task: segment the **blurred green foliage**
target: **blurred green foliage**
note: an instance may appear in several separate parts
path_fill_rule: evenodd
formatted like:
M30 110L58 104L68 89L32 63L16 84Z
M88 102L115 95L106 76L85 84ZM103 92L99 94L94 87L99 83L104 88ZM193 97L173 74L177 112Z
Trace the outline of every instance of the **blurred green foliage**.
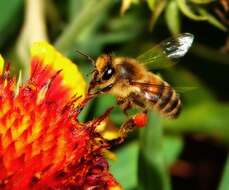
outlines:
M224 190L229 188L229 182L228 184L229 176L229 157L228 157L226 162L223 174L222 179L220 183L219 190Z
M192 32L196 37L193 48L187 56L175 67L165 71L159 69L154 72L162 74L161 75L174 86L190 86L197 87L196 90L181 94L183 102L183 111L179 119L170 121L162 118L156 114L150 113L148 127L138 130L127 140L125 144L115 149L117 156L117 161L111 161L111 170L126 190L140 189L147 189L166 190L174 188L170 174L170 167L176 163L180 158L181 153L185 150L186 135L202 135L213 140L219 146L227 149L229 144L229 106L228 101L229 90L228 86L229 54L220 50L225 42L228 26L214 13L214 7L221 6L220 1L210 0L149 0L145 2L138 0L99 0L68 0L64 1L58 0L40 0L35 2L43 5L44 19L39 20L46 26L46 33L50 40L58 49L76 62L85 76L89 80L86 76L92 69L87 60L75 53L76 48L95 58L105 52L112 52L116 55L136 57L156 43L168 36L182 32ZM20 43L20 35L22 27L29 29L23 21L29 16L32 21L36 14L31 15L25 14L30 7L29 0L24 1L16 0L0 0L0 45L1 51L12 58L16 68L19 68L21 63L28 63L26 57L19 54L18 47L22 47L28 52L28 44ZM88 120L104 112L108 107L116 105L115 98L110 95L104 95L97 98L84 109L80 117L82 121ZM117 106L110 116L115 124L119 125L125 120L125 116ZM228 177L229 169L227 160L219 189L228 190ZM32 39L33 33L29 33L28 39ZM224 49L228 50L229 48L225 45ZM207 20L211 25L205 24ZM121 9L123 14L119 14Z
M170 1L162 0L146 0L148 4L148 5L152 12L151 21L151 27L153 27L157 21L158 19L164 11L166 12L165 16L168 27L171 32L171 33L176 34L180 32L181 24L181 18L179 15L180 12L190 19L197 21L206 21L223 31L227 31L227 28L211 13L210 9L210 5L218 2L215 0L188 0L190 1L182 0L168 0ZM123 4L122 5L122 9L125 11L130 7L132 3L140 3L141 1L126 0L122 0Z
M0 11L1 15L0 20L0 37L1 35L0 42L0 47L2 48L4 43L7 43L11 36L16 33L17 28L22 19L22 17L17 19L14 18L18 16L17 15L22 13L22 11L23 3L19 0L11 0L10 4L9 1L3 1L5 0L1 1L0 2Z

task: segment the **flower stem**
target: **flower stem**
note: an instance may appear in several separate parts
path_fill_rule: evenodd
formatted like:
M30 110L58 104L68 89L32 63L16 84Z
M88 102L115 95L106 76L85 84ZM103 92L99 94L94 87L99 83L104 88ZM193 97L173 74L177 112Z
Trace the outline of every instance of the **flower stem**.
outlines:
M45 0L26 0L25 3L26 8L25 11L25 19L23 25L22 30L16 44L16 50L17 56L18 56L23 68L23 76L22 74L23 80L24 80L28 78L29 68L29 48L34 41L43 40L48 40L46 29L45 18Z
M84 30L88 25L90 25L98 15L103 13L103 10L106 10L111 5L113 1L111 0L99 0L101 1L95 0L91 0L89 1L88 1L82 10L73 20L66 28L64 32L60 36L55 43L55 45L59 50L63 52L70 48L73 44L75 40Z
M164 141L163 132L163 128L161 120L151 112L148 113L149 121L148 126L141 130L140 133L140 149L138 161L138 171L139 189L156 189L171 190L170 179L169 175L165 161L165 158L163 152L163 139Z

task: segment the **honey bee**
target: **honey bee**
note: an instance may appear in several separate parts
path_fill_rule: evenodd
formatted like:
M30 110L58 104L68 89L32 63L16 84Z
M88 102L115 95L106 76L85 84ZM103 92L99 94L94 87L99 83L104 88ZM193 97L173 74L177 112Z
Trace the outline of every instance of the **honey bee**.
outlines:
M192 44L194 37L191 33L184 33L175 37L169 38L163 41L148 51L136 58L122 57L118 57L107 54L101 55L94 63L95 68L93 76L89 86L88 93L96 95L106 93L116 96L117 103L126 114L129 108L136 107L140 108L143 112L149 110L153 110L160 113L163 116L167 118L177 118L181 110L181 100L178 94L170 84L157 75L148 70L147 65L151 68L158 68L167 67L171 65L186 54Z

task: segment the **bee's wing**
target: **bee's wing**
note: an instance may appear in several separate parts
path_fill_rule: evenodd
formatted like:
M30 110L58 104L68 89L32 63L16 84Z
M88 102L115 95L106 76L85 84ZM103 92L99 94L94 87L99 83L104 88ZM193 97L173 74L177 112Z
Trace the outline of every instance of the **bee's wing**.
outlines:
M139 88L139 91L143 94L144 98L153 103L157 103L159 101L162 103L167 102L169 101L173 93L173 89L169 86L166 86L163 84L146 83L142 82L132 81L131 84L132 85ZM163 95L164 90L168 91L167 92L166 95Z
M137 60L141 63L148 66L151 69L160 68L164 68L172 66L177 60L185 55L191 46L194 39L194 35L189 33L183 33L175 37L169 38L163 41L141 55L137 57Z
M177 88L172 88L171 86L163 84L145 83L132 81L131 84L132 85L139 88L139 91L143 94L144 98L153 103L154 104L158 103L158 106L161 108L165 107L168 102L172 100L172 97L174 93L174 90L172 90ZM183 92L188 90L192 90L194 88L184 87L179 87ZM179 102L179 98L174 99L176 100L173 100L174 105ZM177 92L176 95L177 96L179 97L179 95Z
M165 89L170 90L174 89L176 92L181 93L182 93L194 90L198 88L199 87L190 86L186 86L172 87L168 85L169 86L167 86L163 84L150 83L134 81L131 81L130 84L139 88L140 89L142 89L144 91L150 92L155 94L159 92L157 91L160 91L160 89Z

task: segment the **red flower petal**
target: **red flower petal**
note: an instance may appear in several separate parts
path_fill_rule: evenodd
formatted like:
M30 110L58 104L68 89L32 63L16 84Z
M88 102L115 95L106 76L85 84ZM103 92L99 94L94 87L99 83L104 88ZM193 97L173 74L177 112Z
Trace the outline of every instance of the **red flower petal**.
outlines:
M121 189L116 181L109 172L107 161L102 157L102 150L108 146L99 140L96 130L97 121L86 124L81 124L77 122L75 113L77 98L72 97L83 96L85 89L85 83L80 73L75 72L75 76L80 82L72 84L70 78L65 78L68 65L73 70L69 61L58 53L49 45L45 43L35 44L33 51L31 77L19 90L15 95L16 80L8 77L7 70L0 78L0 189L8 190L31 189L35 190L62 189L110 189L114 188ZM62 71L54 63L67 63ZM52 56L47 65L47 61L49 54Z

